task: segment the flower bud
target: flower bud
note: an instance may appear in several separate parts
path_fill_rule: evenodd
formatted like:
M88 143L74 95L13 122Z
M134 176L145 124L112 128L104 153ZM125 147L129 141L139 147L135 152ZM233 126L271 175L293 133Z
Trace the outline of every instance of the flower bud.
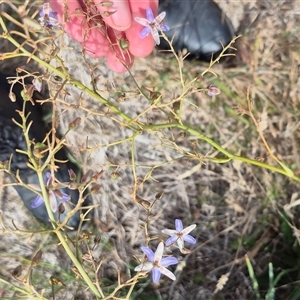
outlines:
M72 169L68 169L69 176L71 181L76 181L77 177L77 176L73 170Z
M76 128L79 124L81 122L81 118L79 117L76 118L76 119L69 123L69 129L72 130Z
M91 180L93 176L93 172L92 170L88 170L82 177L81 179L81 183L89 183Z

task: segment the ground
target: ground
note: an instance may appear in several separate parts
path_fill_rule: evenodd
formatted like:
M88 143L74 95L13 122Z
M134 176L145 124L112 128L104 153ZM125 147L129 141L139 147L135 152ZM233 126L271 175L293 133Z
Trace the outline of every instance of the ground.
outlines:
M101 99L80 90L74 83L63 86L65 92L56 98L57 118L60 132L65 134L71 121L80 116L81 124L66 135L66 143L85 171L91 169L95 172L105 170L98 182L103 188L92 197L95 205L92 218L81 237L80 248L84 255L93 247L95 236L101 235L102 243L91 252L96 262L102 259L102 266L97 273L107 286L115 281L118 269L124 282L138 263L134 257L142 258L140 247L151 237L166 238L160 231L165 228L173 228L175 218L181 219L185 226L195 223L197 227L191 233L198 241L185 256L176 249L170 248L181 263L171 268L178 279L174 282L164 277L158 285L151 284L150 276L135 286L131 299L253 299L300 299L297 285L299 264L298 177L300 168L299 155L299 72L300 68L299 33L300 24L299 1L217 1L232 22L236 33L241 35L232 46L237 48L235 56L211 67L213 73L202 74L209 65L196 61L183 61L181 81L178 64L173 56L156 51L149 57L136 61L131 74L117 75L108 71L102 61L82 58L78 45L65 36L59 41L73 48L62 47L60 54L72 77L90 87L91 76L97 79L96 90L124 115L109 109ZM20 291L14 291L14 285L28 288L22 295L28 299L52 299L49 278L52 274L63 280L67 287L61 286L54 299L95 299L74 276L69 258L53 234L32 234L14 230L11 219L25 231L42 230L41 225L22 207L22 203L12 187L4 186L8 179L1 173L1 206L3 221L7 229L2 231L0 245L1 257L0 295L4 298L19 299ZM40 248L44 251L41 261L33 270L30 280L31 259ZM209 84L214 84L221 90L221 94L211 98L204 91ZM247 257L251 262L259 287L252 282L246 262ZM48 78L53 98L61 83ZM24 266L21 275L14 279L11 274L18 265ZM275 278L281 279L275 283L270 280L272 265ZM192 88L185 94L185 89L194 78L199 78L191 84ZM44 298L38 298L32 287L42 295L45 287ZM173 127L163 128L162 123L177 124ZM145 92L149 99L142 96L136 84ZM274 285L276 298L269 296ZM150 243L152 250L157 246L157 240ZM147 235L141 225L149 226ZM136 130L138 123L143 124L140 131ZM223 150L217 150L214 143L220 145ZM126 299L121 292L118 299ZM182 103L180 113L177 102ZM123 115L131 120L132 127ZM157 92L154 96L149 90Z

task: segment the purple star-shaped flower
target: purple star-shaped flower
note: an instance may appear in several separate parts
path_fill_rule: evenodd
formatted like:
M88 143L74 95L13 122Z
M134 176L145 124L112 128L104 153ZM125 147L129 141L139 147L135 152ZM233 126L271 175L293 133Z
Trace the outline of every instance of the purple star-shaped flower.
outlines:
M146 11L146 20L145 18L135 17L135 21L144 26L146 27L140 32L139 37L142 39L149 35L151 33L154 40L157 45L161 44L160 43L159 35L159 31L166 31L170 30L169 26L163 23L163 19L165 18L166 14L166 12L161 12L155 19L151 8L147 8Z
M39 19L38 19L41 25L46 27L48 28L52 28L58 25L57 14L59 13L51 11L51 9L49 3L45 3L42 8L39 12Z
M163 274L173 280L177 280L174 274L165 267L179 263L178 262L178 260L174 257L168 257L162 258L162 257L164 250L164 246L163 242L160 242L155 253L149 248L147 247L141 247L142 251L144 252L148 259L148 261L142 264L138 265L135 269L135 271L148 273L148 272L152 270L152 278L154 283L157 283L159 281L161 274Z
M48 196L51 208L54 213L57 211L58 204L58 200L59 201L67 202L69 199L70 201L70 196L58 189L54 190L55 189L51 189L52 181L51 173L47 172L44 179L46 187L48 192ZM43 204L44 203L44 199L39 195L38 195L31 205L32 208L36 208ZM29 185L38 191L42 191L39 185L31 184Z
M162 230L162 232L166 234L172 236L165 242L166 246L169 246L177 242L178 247L182 253L186 253L187 249L184 249L184 241L188 242L189 243L194 244L196 243L196 239L190 235L189 234L196 226L196 224L193 224L183 229L183 225L181 220L176 218L175 222L175 226L176 230L166 229Z

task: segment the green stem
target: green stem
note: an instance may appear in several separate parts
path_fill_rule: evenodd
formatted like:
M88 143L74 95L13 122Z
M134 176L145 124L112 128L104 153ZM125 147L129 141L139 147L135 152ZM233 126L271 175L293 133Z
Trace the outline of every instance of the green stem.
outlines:
M225 159L226 162L230 160L235 160L244 162L253 165L279 173L288 177L300 183L300 178L292 174L292 175L283 169L273 166L266 164L262 162L233 154L226 150L210 138L199 132L191 128L186 125L177 123L164 123L166 124L145 125L143 126L144 130L153 130L153 131L166 128L176 128L181 129L199 138L200 139L205 141L222 153L227 156L228 160Z

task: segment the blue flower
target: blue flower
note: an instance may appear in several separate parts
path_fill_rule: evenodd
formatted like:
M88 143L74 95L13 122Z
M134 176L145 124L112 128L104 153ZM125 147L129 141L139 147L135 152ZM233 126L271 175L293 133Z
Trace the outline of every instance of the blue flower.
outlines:
M159 35L159 31L167 31L171 29L165 24L163 24L163 20L166 16L166 12L161 12L155 19L151 8L147 8L146 11L146 19L144 18L136 17L134 18L136 22L146 27L140 32L139 37L142 39L149 35L151 33L154 40L157 45L161 44L160 43Z
M196 224L193 224L183 229L183 225L181 220L176 218L175 222L175 226L176 230L166 229L162 230L162 232L166 234L172 236L165 242L166 246L169 246L177 242L178 247L182 253L186 254L188 250L184 248L184 241L185 241L189 243L194 244L196 243L196 239L190 235L189 234L196 226Z
M38 19L41 25L46 27L48 28L52 28L58 25L59 24L57 18L58 13L56 12L51 11L51 9L49 3L45 3L42 8L39 12L39 16L40 18Z
M148 261L139 265L135 268L135 271L148 273L148 272L152 270L152 278L154 283L157 283L159 281L161 274L163 274L173 280L177 280L174 274L165 267L179 263L178 262L178 260L174 257L168 257L162 258L162 257L164 250L164 246L163 242L160 242L155 253L149 248L147 247L141 247L141 249L147 257Z
M51 208L54 213L57 211L58 203L58 201L62 202L60 201L66 202L70 200L70 196L58 189L51 189L52 181L51 173L47 172L44 179L45 181L46 188L48 192L48 196ZM38 195L31 205L32 208L36 208L43 204L44 203L44 199L39 195ZM32 184L29 186L31 186L38 191L42 191L41 190L40 186Z

